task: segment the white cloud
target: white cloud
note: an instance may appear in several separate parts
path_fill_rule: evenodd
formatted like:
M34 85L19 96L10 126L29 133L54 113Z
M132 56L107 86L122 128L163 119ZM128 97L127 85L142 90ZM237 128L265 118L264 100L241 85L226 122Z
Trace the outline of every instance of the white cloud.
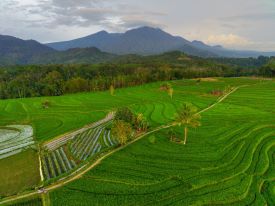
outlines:
M245 38L234 34L220 34L218 35L209 35L206 41L206 43L213 45L219 44L217 45L223 45L229 47L241 47L250 45L252 42Z
M254 0L234 0L229 1L223 0L175 0L171 1L167 0L141 0L137 1L133 0L0 0L0 34L6 34L19 37L25 39L34 39L43 42L67 40L91 34L103 29L112 32L122 32L131 28L142 26L150 26L163 28L168 32L175 35L179 35L190 40L201 40L210 44L220 44L226 47L238 49L269 50L275 50L275 44L274 40L275 32L275 9L275 5L274 0L263 0L265 1Z

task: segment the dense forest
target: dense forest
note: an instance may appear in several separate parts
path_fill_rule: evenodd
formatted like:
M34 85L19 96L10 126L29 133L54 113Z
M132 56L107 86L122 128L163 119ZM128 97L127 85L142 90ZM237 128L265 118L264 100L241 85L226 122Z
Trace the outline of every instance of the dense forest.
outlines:
M117 58L115 62L111 63L98 64L46 65L13 66L0 68L0 99L32 97L41 96L57 96L69 93L98 91L107 90L111 87L118 88L139 85L150 82L181 79L186 78L217 77L230 77L237 76L256 75L260 73L267 76L274 76L274 69L273 64L269 63L262 67L261 70L253 69L243 69L237 66L230 66L227 64L218 63L212 59L205 59L188 56L180 52L171 52L160 55L143 57L134 55L130 55L121 59Z

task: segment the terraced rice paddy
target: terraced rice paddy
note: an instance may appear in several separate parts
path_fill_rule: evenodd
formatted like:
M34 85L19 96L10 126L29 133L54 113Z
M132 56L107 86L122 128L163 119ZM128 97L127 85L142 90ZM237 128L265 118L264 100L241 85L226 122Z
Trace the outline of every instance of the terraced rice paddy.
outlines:
M19 153L0 160L0 198L3 197L13 195L35 187L39 185L40 180L38 155L36 150L30 148L23 151Z
M37 198L28 199L24 201L14 202L16 203L9 204L6 206L43 206L43 202L41 198L39 197L35 197Z
M10 126L1 127L0 130L0 196L7 196L21 192L30 187L34 187L39 183L40 179L39 175L38 158L35 142L33 136L33 130L31 126L27 125L8 125Z
M42 157L43 175L46 181L54 178L61 177L70 172L74 170L79 168L86 160L107 149L113 147L117 145L117 141L110 135L110 130L105 127L111 124L111 118L114 116L109 117L109 115L104 119L95 123L90 127L84 128L79 131L73 132L74 136L70 135L68 139L67 137L65 142L62 137L62 146L60 146L60 141L54 141L49 143L45 145L45 151ZM55 145L51 144L55 142Z
M25 125L9 125L11 126L7 126L0 128L0 159L3 159L21 152L25 149L31 146L35 143L33 139L33 130L31 126Z
M202 114L202 127L190 131L188 142L186 146L169 141L168 129L155 133L156 142L151 144L150 135L114 154L80 179L50 193L52 205L169 205L275 205L274 187L275 177L275 103L275 82L269 82L242 87L221 103ZM134 107L139 111L143 111L153 123L168 122L172 116L166 110L172 111L176 108L166 102L155 106L147 105ZM182 137L183 133L181 128L174 127L178 137Z
M69 102L72 106L67 111L74 108L83 101L82 110L84 116L90 116L90 120L95 119L93 112L102 118L110 111L121 106L129 106L137 113L143 113L147 118L150 124L150 129L171 123L178 108L185 102L191 102L201 110L216 102L221 97L210 94L214 90L221 90L229 86L235 87L243 85L223 101L202 113L202 126L196 129L190 129L186 146L170 141L170 128L161 130L147 136L104 159L101 163L77 180L49 192L50 201L52 206L89 205L257 205L275 205L275 103L275 82L241 78L226 78L213 81L202 81L199 85L196 81L188 80L171 82L174 90L174 96L172 100L165 92L160 90L161 82L132 88L117 90L113 98L106 92L91 94L81 94L53 98L54 106L49 111L58 111L56 105L61 109L60 114ZM44 173L45 180L51 180L64 176L88 161L93 161L96 152L102 152L106 149L112 147L116 142L110 135L107 122L77 134L56 147L49 147L45 157L44 163L48 169ZM80 126L91 122L82 121L73 126L69 126L67 122L74 122L64 111L64 116L59 118L64 122L64 126L56 127L56 132L51 132L43 136L38 129L38 137L41 141L48 139L54 134L60 134L68 129L74 130ZM183 128L174 127L177 138L183 138ZM33 127L37 128L37 121L32 121L36 114L29 112ZM71 170L73 162L77 165ZM38 97L35 101L39 104L40 99ZM55 128L53 124L46 128ZM26 103L25 108L32 106ZM153 135L155 140L151 141Z
M217 98L208 93L214 89L223 89L229 85L238 85L242 83L253 82L253 80L240 80L236 81L229 79L215 82L203 82L199 85L193 80L176 81L173 83L174 91L174 99L172 102L167 94L159 89L163 82L154 83L137 87L121 89L116 91L114 96L110 96L109 92L85 93L71 95L67 95L60 97L46 97L38 98L16 99L4 100L0 101L0 125L4 126L12 124L24 124L32 125L35 134L35 138L40 142L44 142L63 134L81 128L86 125L103 118L111 111L115 108L125 106L129 106L138 111L138 108L152 118L152 127L169 120L162 117L172 118L176 107L184 101L192 102L201 108L212 103ZM45 100L51 101L51 106L47 109L43 109L42 104ZM164 116L159 116L157 112L162 112L164 104L165 105ZM148 114L152 111L152 115Z

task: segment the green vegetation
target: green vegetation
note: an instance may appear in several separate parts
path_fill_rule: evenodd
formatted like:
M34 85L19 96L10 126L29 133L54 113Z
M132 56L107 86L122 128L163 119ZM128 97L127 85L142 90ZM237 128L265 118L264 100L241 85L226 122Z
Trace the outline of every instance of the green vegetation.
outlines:
M56 133L50 131L47 136L37 133L40 140L44 141L69 130L73 130L85 124L102 118L109 111L117 110L115 121L123 121L131 124L131 127L137 131L142 130L144 124L151 130L157 127L170 124L175 121L175 114L181 109L184 102L190 102L200 111L212 105L233 88L242 86L224 100L210 109L202 113L201 127L189 131L188 142L185 146L175 143L178 139L182 139L184 132L181 127L174 126L151 134L113 154L79 179L50 192L51 205L115 205L222 205L273 205L274 201L275 157L274 127L275 123L274 117L275 109L274 81L254 78L201 78L199 83L197 79L192 80L170 81L169 83L174 90L172 98L167 94L167 90L160 89L168 82L158 82L130 88L117 89L115 95L111 96L109 91L92 93L84 93L55 97L8 100L0 101L1 107L5 118L1 120L3 125L7 125L7 119L11 122L16 120L20 115L9 115L12 107L20 111L24 108L26 119L33 125L36 132L38 131L34 120L41 118L42 114L51 118L56 117L59 111L58 118L66 124L56 128ZM48 164L49 179L54 179L50 175L56 173L58 177L62 177L64 171L69 171L70 160L75 160L76 165L81 165L82 159L93 160L94 156L90 156L89 151L104 151L104 147L112 149L108 139L111 127L109 122L79 135L67 145L45 154L46 159L51 160ZM47 124L41 124L45 132L56 125L47 120ZM45 99L52 103L46 110L41 106ZM73 118L79 121L77 125L73 125ZM8 105L12 102L23 106ZM85 114L91 118L80 118Z
M123 120L117 120L116 122L115 120L113 127L111 131L114 137L116 137L120 145L125 145L131 137L133 131L131 126L130 123L122 121Z
M234 85L234 81L226 80L218 81L214 83L208 82L203 82L198 86L194 80L186 80L184 81L176 81L173 83L174 93L173 102L167 94L159 89L163 83L153 83L142 86L117 90L115 96L110 96L109 92L85 93L61 96L62 97L44 97L38 98L16 99L4 100L0 101L0 110L1 114L0 125L19 124L31 124L34 129L35 137L40 141L45 141L62 134L82 127L85 125L103 118L109 111L122 106L130 106L137 113L143 113L146 117L152 112L152 119L147 119L152 127L168 121L160 117L160 120L165 120L158 123L154 122L158 117L158 113L163 110L164 105L168 105L165 112L171 119L175 112L175 107L182 102L186 101L194 103L197 107L201 108L209 104L217 98L209 93L211 90L224 88L230 84ZM41 104L46 100L51 101L51 105L45 110ZM157 111L152 111L155 106ZM138 111L138 107L144 109Z
M20 153L0 160L0 197L9 196L21 192L27 189L33 189L38 186L40 181L39 166L38 155L36 150L28 149Z
M111 136L110 131L107 127L110 123L109 119L104 122L101 122L90 128L87 128L76 134L72 138L67 141L61 141L52 142L48 144L44 145L42 155L42 165L44 178L46 183L52 182L65 176L75 170L97 156L100 152L108 150L113 147L117 145L115 138Z
M260 68L260 74L266 77L271 77L269 78L275 77L275 58L271 58L269 62Z
M272 57L263 56L259 56L258 58L221 58L210 58L215 62L217 62L222 64L229 65L234 68L243 70L244 71L249 72L249 70L252 72L257 69L268 63L268 62Z
M274 81L265 81L261 84L258 80L238 79L221 79L216 82L202 82L198 85L193 81L184 81L172 82L175 89L175 98L172 102L165 92L166 99L149 104L133 105L134 111L143 113L153 126L169 123L177 109L183 101L192 102L201 109L205 108L214 102L215 96L211 96L211 91L230 85L248 85L238 89L225 100L203 113L202 126L189 132L189 140L186 146L170 141L170 129L162 130L154 134L155 138L150 135L114 154L81 178L65 186L50 193L51 205L75 205L81 201L81 205L203 205L274 205L275 158L274 107L275 98L274 87ZM177 137L183 136L183 132L180 127L173 128ZM213 101L205 101L205 96Z
M36 197L34 198L26 199L23 201L16 201L10 204L5 205L7 206L43 206L43 203L41 198L40 197Z
M64 94L82 92L90 92L106 90L110 90L111 94L114 95L114 88L119 88L140 85L151 82L174 80L180 80L184 78L211 77L224 77L245 75L252 73L238 69L233 69L230 67L211 60L188 56L180 52L171 52L160 55L143 57L139 56L129 56L118 58L116 62L96 65L80 65L74 64L70 65L16 66L4 68L0 68L0 99L17 98L48 96L59 96Z
M183 144L186 144L187 140L188 130L189 127L195 128L199 126L201 126L200 120L201 118L200 114L198 113L198 109L192 105L185 103L178 111L177 113L176 122L179 126L183 126L184 128L184 139Z

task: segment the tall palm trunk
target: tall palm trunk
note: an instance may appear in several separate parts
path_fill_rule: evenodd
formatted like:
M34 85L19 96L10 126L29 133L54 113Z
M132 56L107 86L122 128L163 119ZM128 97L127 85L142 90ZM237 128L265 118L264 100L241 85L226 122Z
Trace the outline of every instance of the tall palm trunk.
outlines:
M186 126L184 129L184 135L185 133L184 140L184 146L186 144L187 140L188 128Z

